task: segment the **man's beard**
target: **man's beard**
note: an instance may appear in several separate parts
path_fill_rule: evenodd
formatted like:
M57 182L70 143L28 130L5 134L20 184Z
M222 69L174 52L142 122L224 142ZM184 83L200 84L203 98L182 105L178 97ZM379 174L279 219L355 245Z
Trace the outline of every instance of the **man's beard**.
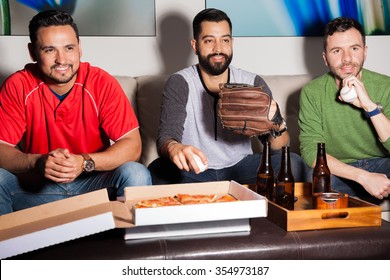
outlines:
M202 68L208 73L211 75L216 76L221 74L225 72L225 71L229 66L232 60L233 54L229 56L225 54L221 53L214 53L205 57L198 54L199 63ZM220 62L212 64L210 61L211 61L212 56L217 56L215 55L220 55L224 57L225 58L225 62Z

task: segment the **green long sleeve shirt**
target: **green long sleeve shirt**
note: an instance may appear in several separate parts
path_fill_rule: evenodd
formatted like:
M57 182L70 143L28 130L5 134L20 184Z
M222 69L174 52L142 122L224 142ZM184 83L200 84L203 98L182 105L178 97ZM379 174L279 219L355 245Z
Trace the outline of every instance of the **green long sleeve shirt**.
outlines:
M300 133L299 138L301 155L307 164L311 167L316 158L317 150L317 142L324 142L326 145L326 152L345 163L350 163L360 159L364 159L380 157L389 157L390 143L390 138L383 143L379 140L376 132L369 118L365 116L363 109L359 108L347 103L341 102L338 98L339 90L336 86L334 78L330 72L324 75L315 79L303 87L300 97L300 108L299 117ZM373 102L380 102L384 108L384 113L388 118L390 115L390 77L364 69L362 71L362 81L370 97Z

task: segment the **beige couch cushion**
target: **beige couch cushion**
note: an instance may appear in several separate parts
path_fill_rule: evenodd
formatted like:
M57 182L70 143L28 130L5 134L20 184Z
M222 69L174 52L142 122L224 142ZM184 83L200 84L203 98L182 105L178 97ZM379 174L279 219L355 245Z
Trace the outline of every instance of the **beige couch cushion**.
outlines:
M125 92L130 101L132 106L134 109L136 114L137 114L136 101L137 82L135 78L128 76L114 76L118 81L122 88Z
M271 75L267 76L262 76L270 88L273 94L274 98L279 105L282 115L286 120L291 141L290 142L290 147L292 152L299 154L299 127L298 123L299 105L299 98L300 92L303 86L314 78L313 76L309 75Z
M156 142L159 123L160 107L163 89L168 76L150 75L136 77L136 79L138 84L136 101L138 113L138 119L140 123L140 131L142 139L142 148L143 148L140 162L147 166L155 159L158 157Z

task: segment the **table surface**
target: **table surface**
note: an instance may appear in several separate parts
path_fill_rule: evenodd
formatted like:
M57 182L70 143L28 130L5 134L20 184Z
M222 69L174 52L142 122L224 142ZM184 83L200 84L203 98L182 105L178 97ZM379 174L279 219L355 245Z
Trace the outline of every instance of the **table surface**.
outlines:
M266 218L250 219L251 227L251 232L191 236L136 240L123 240L124 229L116 229L70 241L16 256L10 259L38 259L42 260L51 259L63 260L84 259L92 260L97 259L115 260L120 259L249 259L276 259L280 260L287 259L390 259L390 223L383 220L381 226L318 230L287 232Z

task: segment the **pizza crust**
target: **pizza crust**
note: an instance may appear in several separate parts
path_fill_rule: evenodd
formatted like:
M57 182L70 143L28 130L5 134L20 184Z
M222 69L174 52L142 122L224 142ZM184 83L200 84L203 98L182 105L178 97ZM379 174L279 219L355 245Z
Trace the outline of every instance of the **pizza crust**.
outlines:
M138 202L134 207L137 208L150 208L166 206L170 206L181 205L181 203L173 197L167 196L168 197L163 197L155 199L143 200Z
M173 197L169 196L153 199L143 200L138 202L133 208L150 208L168 206L188 205L195 204L217 203L220 202L232 202L238 200L229 194L222 195L212 194L208 195L196 194L193 195L189 194L180 194L180 193Z

